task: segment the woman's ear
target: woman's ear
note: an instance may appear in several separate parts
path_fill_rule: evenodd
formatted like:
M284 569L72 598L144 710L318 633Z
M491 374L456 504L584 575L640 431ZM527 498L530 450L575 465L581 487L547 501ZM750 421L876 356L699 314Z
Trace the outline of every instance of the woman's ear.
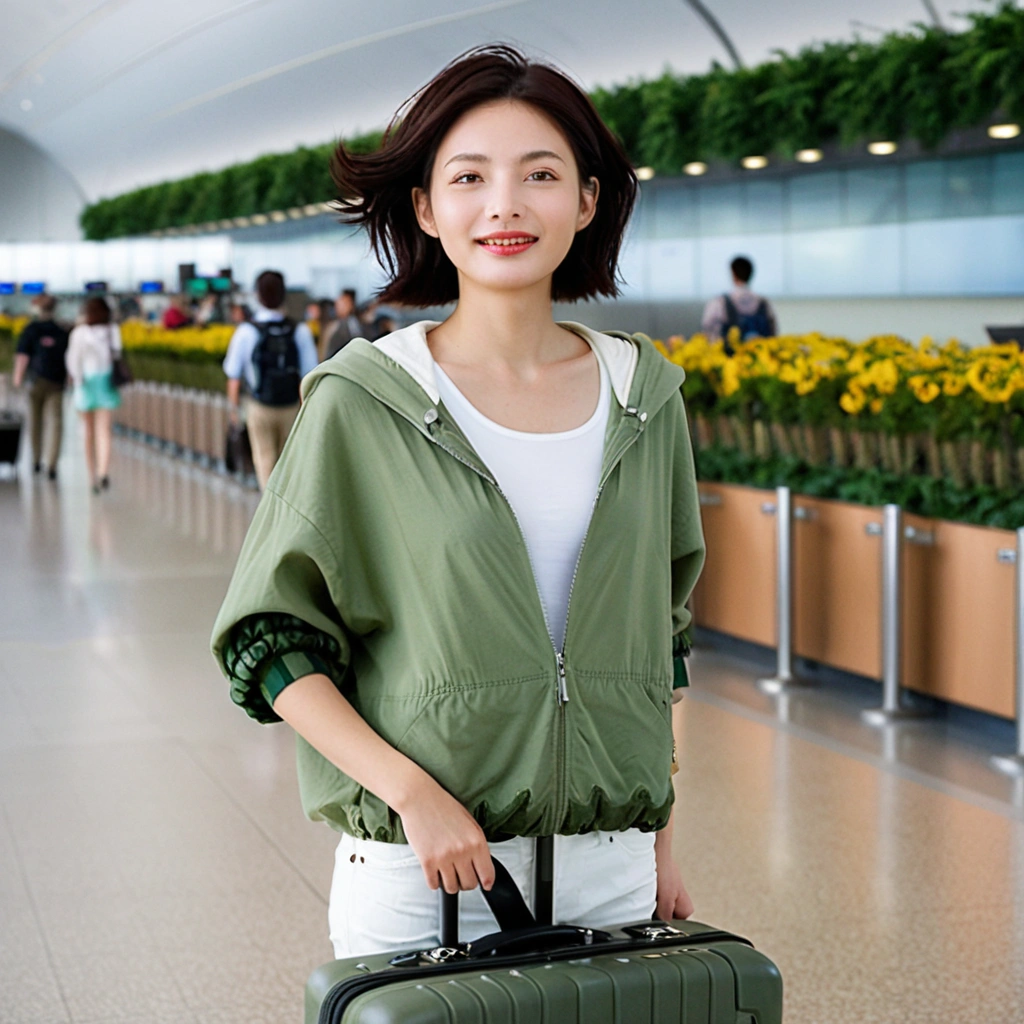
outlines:
M580 210L577 225L577 232L588 226L596 214L596 209L599 192L599 182L597 178L591 177L585 182L581 184L580 195Z
M427 234L435 238L440 238L433 216L428 192L420 187L414 187L412 191L412 200L417 220L422 230Z

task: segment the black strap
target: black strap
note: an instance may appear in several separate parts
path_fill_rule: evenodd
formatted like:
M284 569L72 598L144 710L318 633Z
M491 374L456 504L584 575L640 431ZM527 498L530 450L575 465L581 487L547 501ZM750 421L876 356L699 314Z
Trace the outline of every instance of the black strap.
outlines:
M483 895L497 922L501 931L516 931L535 927L537 922L507 868L496 858L492 858L495 874L495 880L491 890L483 890ZM459 895L442 892L441 946L452 947L458 946L458 911Z

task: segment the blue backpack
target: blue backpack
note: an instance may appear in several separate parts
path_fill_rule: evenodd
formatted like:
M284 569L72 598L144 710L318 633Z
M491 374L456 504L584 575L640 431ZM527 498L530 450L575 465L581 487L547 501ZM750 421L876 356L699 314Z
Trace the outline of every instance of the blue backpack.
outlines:
M729 295L725 293L723 297L725 305L727 321L723 332L727 339L729 330L734 327L739 327L741 340L745 341L757 337L770 337L773 333L767 300L761 298L756 309L750 314L741 314L732 301Z

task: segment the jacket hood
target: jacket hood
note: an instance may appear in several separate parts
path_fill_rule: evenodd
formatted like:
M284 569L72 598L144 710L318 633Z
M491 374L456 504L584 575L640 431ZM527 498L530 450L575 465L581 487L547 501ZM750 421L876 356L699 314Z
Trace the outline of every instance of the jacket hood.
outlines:
M304 377L301 388L304 400L320 378L330 375L340 376L355 383L417 424L422 423L425 412L440 401L433 360L425 336L441 322L423 320L387 335L373 343L361 338L355 339ZM652 416L681 386L685 377L684 371L661 356L647 336L597 332L576 322L559 322L559 326L578 334L588 342L607 370L614 395L622 409ZM403 374L394 374L395 365L403 370Z

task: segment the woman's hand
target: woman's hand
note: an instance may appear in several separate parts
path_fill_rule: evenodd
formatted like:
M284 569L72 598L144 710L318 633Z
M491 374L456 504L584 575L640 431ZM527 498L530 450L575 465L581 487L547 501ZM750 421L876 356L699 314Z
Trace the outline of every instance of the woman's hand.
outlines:
M672 858L671 849L656 845L657 894L656 915L659 920L670 922L674 919L683 920L689 918L694 913L694 906L682 881L680 870Z
M442 886L448 894L475 889L479 883L487 891L493 886L495 875L489 848L482 829L463 806L429 776L424 775L423 781L398 810L406 836L421 864L428 885L435 890Z

